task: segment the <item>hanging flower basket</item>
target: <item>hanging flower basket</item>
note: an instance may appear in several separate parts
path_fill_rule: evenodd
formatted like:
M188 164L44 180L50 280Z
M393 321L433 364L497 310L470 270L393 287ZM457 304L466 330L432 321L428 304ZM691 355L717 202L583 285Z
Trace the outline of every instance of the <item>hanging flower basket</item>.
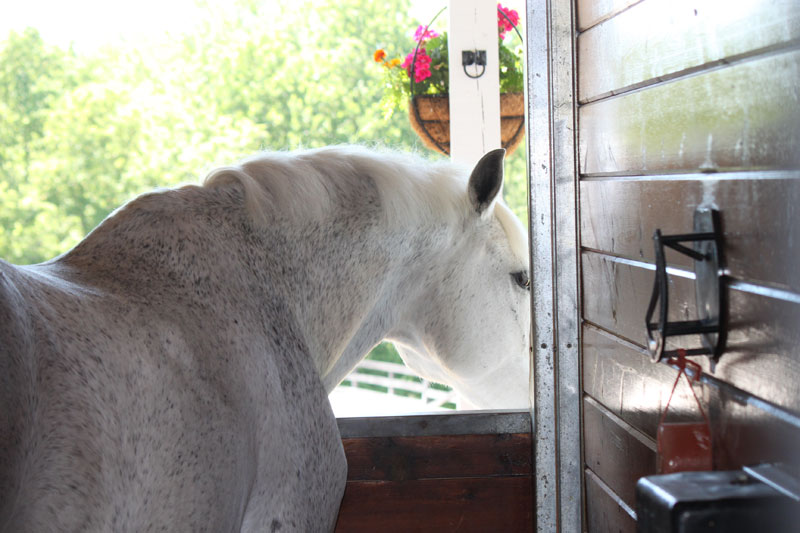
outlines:
M386 91L382 100L382 105L388 117L395 109L408 109L411 126L427 147L446 155L450 153L449 100L449 53L447 32L440 33L430 27L445 8L441 8L428 25L418 27L413 35L414 49L404 57L390 58L384 49L375 50L373 60L384 68ZM501 100L501 144L510 153L518 146L524 135L524 97L522 92L524 85L522 37L516 26L520 19L516 11L497 4L497 11L500 96ZM519 39L516 45L505 41L507 34L513 30Z
M412 98L409 104L409 118L412 128L420 138L424 145L445 155L449 155L450 149L450 135L449 94L440 95L417 95ZM502 93L500 97L501 131L501 146L506 149L509 155L517 148L524 136L524 93Z

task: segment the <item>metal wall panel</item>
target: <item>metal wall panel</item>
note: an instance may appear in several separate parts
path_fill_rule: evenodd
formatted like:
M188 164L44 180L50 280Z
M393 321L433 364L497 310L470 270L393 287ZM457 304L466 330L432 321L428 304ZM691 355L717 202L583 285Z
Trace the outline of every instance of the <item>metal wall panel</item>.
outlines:
M491 410L447 412L410 415L338 418L337 423L342 438L375 437L410 437L419 436L507 434L531 432L531 420L528 410Z
M578 77L579 99L581 103L667 80L765 51L795 45L800 38L800 3L795 0L767 0L756 2L732 2L728 0L646 0L581 34L578 39L578 54L581 64Z
M715 172L754 169L800 168L800 129L800 109L797 81L800 77L800 51L795 50L735 64L725 69L715 70L582 106L579 112L580 166L583 175L634 175L670 172Z
M531 365L533 372L531 395L535 441L534 447L535 479L534 501L536 530L540 532L557 531L558 515L557 472L557 440L555 392L555 364L550 349L554 340L552 240L550 176L552 166L550 129L550 74L548 54L549 30L548 5L547 0L533 0L527 4L526 39L528 49L527 60L527 102L526 139L528 143L529 201L529 228L531 263L531 296L532 342Z
M527 23L528 111L527 129L530 195L529 206L532 296L532 356L534 373L532 387L535 435L537 531L581 531L582 485L582 470L580 428L581 395L580 384L578 296L577 191L574 85L574 12L572 2L537 0L528 3Z

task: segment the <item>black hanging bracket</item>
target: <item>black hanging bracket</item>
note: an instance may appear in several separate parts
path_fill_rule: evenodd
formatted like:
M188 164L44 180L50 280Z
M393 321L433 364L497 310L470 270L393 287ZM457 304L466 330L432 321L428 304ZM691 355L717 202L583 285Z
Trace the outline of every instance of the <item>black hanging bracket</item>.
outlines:
M724 349L726 337L726 314L721 249L722 237L718 211L701 207L694 212L694 233L664 236L658 228L654 235L656 273L653 290L646 314L647 346L654 362L678 355L677 350L665 351L666 337L701 334L703 347L683 350L684 355L708 355L715 362ZM665 256L665 246L694 259L695 273L695 290L698 320L668 321L669 300L668 289L669 285ZM659 302L659 319L654 323L653 316ZM693 248L685 247L681 242L693 242Z
M481 77L485 73L487 61L487 54L486 50L475 50L473 51L462 51L462 67L465 73L469 78L476 79ZM483 68L475 74L471 74L468 72L466 67L474 64Z

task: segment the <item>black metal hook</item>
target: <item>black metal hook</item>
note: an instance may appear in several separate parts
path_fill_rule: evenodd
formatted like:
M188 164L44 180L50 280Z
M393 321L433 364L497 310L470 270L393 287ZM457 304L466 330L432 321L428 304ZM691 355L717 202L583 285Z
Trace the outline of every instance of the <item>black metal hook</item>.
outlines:
M722 353L726 337L724 295L721 264L721 235L718 212L707 208L699 208L695 211L694 222L695 233L665 236L657 229L654 236L656 271L652 295L646 312L647 346L653 361L657 362L666 357L676 356L677 351L664 351L666 337L701 334L704 347L685 350L685 355L707 355L715 359ZM669 322L668 317L669 302L667 270L664 249L665 245L695 260L696 283L695 288L698 320ZM657 303L659 303L659 322L652 321ZM680 242L694 242L694 249L683 246Z

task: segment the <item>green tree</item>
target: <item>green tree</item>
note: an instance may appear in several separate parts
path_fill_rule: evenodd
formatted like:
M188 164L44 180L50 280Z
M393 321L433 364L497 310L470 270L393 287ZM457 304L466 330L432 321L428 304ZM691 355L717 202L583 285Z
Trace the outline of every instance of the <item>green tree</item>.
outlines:
M71 56L57 48L46 45L36 30L28 29L21 33L12 31L0 47L0 171L3 181L14 184L27 178L37 150L36 144L43 136L45 121L53 100L75 83L69 68Z
M182 65L173 83L203 102L203 107L231 117L245 117L263 128L261 140L263 148L282 149L350 142L381 142L391 146L414 147L417 143L411 129L402 117L389 121L383 119L379 105L382 94L382 73L371 63L372 51L385 42L403 42L414 22L408 18L409 4L408 0L392 0L382 3L350 1L302 2L278 13L261 5L239 4L239 10L228 13L225 18L207 22L203 29L185 38L175 60Z
M380 3L357 0L303 1L290 5L254 0L239 0L232 5L208 9L208 18L194 31L165 40L108 48L83 56L46 44L35 29L11 33L0 44L0 257L19 264L40 262L70 249L115 208L127 200L154 187L195 181L210 169L262 149L289 149L341 143L373 143L434 155L424 150L401 112L386 118L382 109L384 74L371 59L375 48L402 50L410 44L410 33L420 23L409 18L410 0L386 0ZM521 219L526 217L525 151L522 146L506 163L505 199ZM395 362L400 358L391 346L383 343L371 357Z
M42 260L41 248L50 251L62 250L59 239L51 230L56 206L41 197L33 176L47 157L43 142L46 136L46 124L52 104L66 91L75 86L78 81L73 72L74 55L47 45L35 30L30 29L21 33L11 32L5 41L0 42L0 255L16 262L29 262Z
M205 171L261 149L288 149L340 143L375 143L424 153L405 116L398 112L387 120L381 109L383 74L370 58L378 47L403 49L417 23L409 18L409 0L389 0L379 4L357 0L313 2L307 0L291 8L253 0L242 0L213 12L195 31L156 42L104 49L83 57L46 45L34 30L11 34L0 48L0 256L17 263L37 262L66 251L116 207L133 196L155 187L196 181ZM506 199L518 214L524 213L524 155L521 149L507 161Z

